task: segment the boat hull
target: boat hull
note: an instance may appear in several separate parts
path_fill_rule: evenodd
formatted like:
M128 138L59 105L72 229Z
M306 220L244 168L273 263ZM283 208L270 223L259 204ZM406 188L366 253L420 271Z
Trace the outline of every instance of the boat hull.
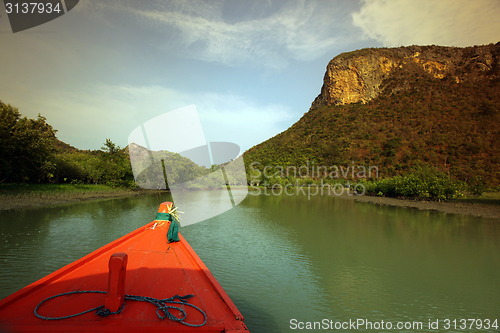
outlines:
M140 331L153 332L247 332L242 315L209 270L184 238L179 234L179 242L168 243L166 236L170 221L154 221L108 244L78 260L29 285L0 301L0 332L83 332L136 332ZM159 319L156 307L148 302L138 302L125 299L121 313L102 317L90 312L76 317L59 320L45 320L34 316L34 310L43 300L55 295L72 291L107 291L109 287L109 275L108 263L111 256L116 253L126 253L128 258L124 282L124 287L126 295L137 295L163 299L178 295L195 295L187 301L206 312L206 324L201 327L191 327L170 319ZM106 294L85 293L68 295L51 299L41 305L37 310L40 315L47 317L63 317L105 304ZM204 320L203 314L192 307L180 305L186 312L185 322L194 325L202 324ZM171 314L182 318L182 313L174 309Z

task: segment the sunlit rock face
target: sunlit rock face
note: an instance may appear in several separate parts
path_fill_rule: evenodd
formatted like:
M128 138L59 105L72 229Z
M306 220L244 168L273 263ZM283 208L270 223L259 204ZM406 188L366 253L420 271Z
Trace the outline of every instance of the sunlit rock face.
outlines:
M393 48L365 49L342 54L332 59L327 67L321 92L312 104L312 109L324 105L341 105L361 102L365 103L377 97L383 92L387 94L397 91L410 89L410 78L423 75L427 75L440 79L450 79L458 84L468 80L485 79L481 77L486 75L493 79L492 72L498 64L498 45L491 45L462 48L433 46L416 46ZM392 78L396 84L389 84ZM396 79L406 76L406 80Z

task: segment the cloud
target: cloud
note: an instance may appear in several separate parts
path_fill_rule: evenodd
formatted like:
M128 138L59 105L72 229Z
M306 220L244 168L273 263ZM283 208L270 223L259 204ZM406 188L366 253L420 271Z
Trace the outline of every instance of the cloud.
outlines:
M45 110L43 114L58 131L58 137L62 140L82 149L99 149L106 138L110 138L121 146L126 146L128 136L133 129L152 118L173 110L194 104L198 111L207 141L223 141L236 143L244 151L288 128L294 121L294 114L285 106L278 104L258 104L238 94L205 92L197 94L184 92L160 86L101 85L84 88L77 93L67 93L59 96L47 95L35 97L37 108ZM22 109L35 107L28 102ZM168 123L164 127L168 131Z
M362 29L367 37L377 40L385 46L418 45L468 46L495 43L500 40L500 22L498 18L500 11L500 2L496 0L399 0L365 0L361 9L352 15L353 23Z
M171 37L165 37L166 48L180 47L184 52L182 56L210 62L217 62L232 66L237 66L247 63L258 64L268 68L285 68L290 60L308 61L316 59L328 52L339 42L339 37L334 35L333 26L341 19L341 15L332 9L333 5L322 2L308 1L287 2L278 8L266 12L261 10L260 14L238 19L229 15L223 15L223 2L211 2L209 7L205 2L189 2L189 6L175 5L171 3L167 5L158 5L154 8L144 9L127 7L126 10L141 18L144 22L156 28L160 27L176 36L176 40L172 41ZM172 42L177 45L172 47Z
M136 116L127 119L134 119L134 124L128 121L124 128L132 128L153 117L194 103L198 112L207 141L226 141L238 144L243 151L273 136L289 127L294 120L294 116L288 108L279 104L261 104L253 102L242 96L230 93L220 93L206 92L195 94L182 92L158 86L137 87L127 86L108 87L108 95L113 96L129 109L128 113ZM126 101L122 98L127 95Z

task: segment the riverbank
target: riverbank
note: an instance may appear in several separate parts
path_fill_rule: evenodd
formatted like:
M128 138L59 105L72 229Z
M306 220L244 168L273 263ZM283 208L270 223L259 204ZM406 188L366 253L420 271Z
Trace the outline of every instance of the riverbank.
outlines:
M151 191L143 190L138 190L123 188L117 188L104 185L76 184L0 184L0 211L4 210L23 209L66 204L82 201L138 195Z
M24 209L72 203L82 201L131 196L147 193L158 192L154 190L118 188L102 185L76 184L0 184L0 210ZM433 201L412 200L384 197L345 195L340 196L343 198L357 201L390 206L412 208L423 210L436 211L453 214L469 215L487 218L500 219L500 193L487 193L479 198L459 199L439 202Z
M375 204L399 207L414 208L421 210L437 211L447 213L453 214L470 215L479 217L500 219L500 193L488 193L478 198L457 199L446 201L433 201L411 200L384 197L364 196L345 196L359 202L366 202Z
M452 199L445 201L435 201L416 199L406 199L378 196L360 195L356 195L347 191L343 191L339 194L328 190L322 191L316 187L312 187L309 193L307 187L298 189L290 188L287 190L279 189L271 189L263 187L251 186L247 189L270 195L276 195L276 193L285 193L288 195L294 195L295 191L298 193L308 194L309 196L322 195L324 194L348 200L353 200L357 202L399 207L412 208L423 210L435 211L453 214L469 215L500 220L500 192L492 192L486 193L478 197L475 196L465 197L458 199Z

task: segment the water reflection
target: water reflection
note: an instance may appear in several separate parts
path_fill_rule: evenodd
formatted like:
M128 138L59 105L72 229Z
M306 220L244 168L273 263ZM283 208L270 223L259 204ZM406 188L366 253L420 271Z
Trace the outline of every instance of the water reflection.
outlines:
M217 217L186 229L184 234L229 294L246 317L246 322L250 329L259 332L281 332L287 329L289 318L325 316L327 312L324 305L327 301L313 267L312 259L303 248L303 244L286 227L275 224L269 210L253 207L246 202Z
M290 318L305 321L319 321L325 318L339 321L360 318L391 321L455 318L496 318L500 302L500 226L497 221L472 217L409 209L380 206L327 196L248 196L239 206L204 222L180 228L183 234L204 261L245 316L249 328L255 332L290 332ZM8 212L0 217L0 298L146 223L153 219L159 202L171 199L166 194L91 202L53 208ZM191 205L207 205L201 191ZM190 211L191 207L187 206L179 210Z
M327 196L310 198L297 196L266 197L248 197L245 204L265 211L273 223L287 229L311 261L311 270L317 278L326 301L322 306L327 309L327 318L339 320L362 317L372 320L419 320L426 321L430 318L464 318L473 313L487 317L495 317L495 309L500 308L500 226L492 220L463 216L393 207L385 207ZM321 320L319 313L304 320Z

